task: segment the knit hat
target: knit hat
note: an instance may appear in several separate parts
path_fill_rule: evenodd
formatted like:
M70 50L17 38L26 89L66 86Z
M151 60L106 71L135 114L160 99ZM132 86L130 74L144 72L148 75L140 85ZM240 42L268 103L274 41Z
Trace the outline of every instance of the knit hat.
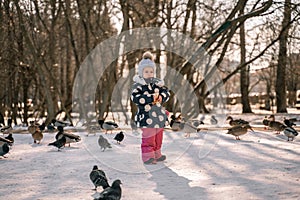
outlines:
M139 62L138 67L138 75L141 77L143 77L143 71L145 67L149 67L153 68L154 71L156 66L155 63L153 61L153 54L152 56L151 52L148 51L144 53L142 58L144 58Z

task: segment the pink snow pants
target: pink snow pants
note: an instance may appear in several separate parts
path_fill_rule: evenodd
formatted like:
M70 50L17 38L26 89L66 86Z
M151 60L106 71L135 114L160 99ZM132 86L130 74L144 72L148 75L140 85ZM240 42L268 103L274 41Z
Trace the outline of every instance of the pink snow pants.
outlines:
M141 146L142 156L143 163L151 158L157 159L161 157L162 156L161 151L162 142L163 138L163 128L142 128L142 142Z

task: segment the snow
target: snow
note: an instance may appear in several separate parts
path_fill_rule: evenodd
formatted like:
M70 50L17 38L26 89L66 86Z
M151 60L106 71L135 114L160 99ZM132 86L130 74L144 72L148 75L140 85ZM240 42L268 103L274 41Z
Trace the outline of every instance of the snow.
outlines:
M293 142L286 142L287 138L283 134L275 135L271 130L264 130L261 124L264 115L256 115L252 114L242 115L234 114L234 118L239 117L249 120L254 127L255 132L250 131L245 135L241 136L241 140L237 141L234 136L226 134L227 124L221 124L222 127L217 127L207 124L203 125L203 130L198 133L192 134L190 138L184 138L184 133L165 129L162 152L167 156L167 160L154 165L146 165L142 164L140 153L140 132L135 132L120 122L120 127L125 133L125 139L120 145L112 139L119 129L110 134L105 134L101 131L96 131L96 135L92 134L87 135L87 130L80 128L70 128L66 130L81 136L82 140L78 143L73 143L60 151L56 147L46 145L53 141L56 133L45 132L42 144L34 144L30 134L26 134L26 130L14 135L15 142L6 158L0 159L1 177L0 197L5 200L16 199L28 200L35 199L45 200L60 199L92 199L95 193L93 185L89 178L89 174L95 164L107 174L110 184L116 179L122 180L122 199L127 200L167 200L185 199L192 200L207 199L211 200L228 199L300 199L300 164L300 139L298 135ZM106 149L103 153L96 142L100 134L107 138L112 145L112 149ZM277 116L278 120L285 116L300 118L298 114L293 114ZM98 192L102 192L102 188L98 188Z

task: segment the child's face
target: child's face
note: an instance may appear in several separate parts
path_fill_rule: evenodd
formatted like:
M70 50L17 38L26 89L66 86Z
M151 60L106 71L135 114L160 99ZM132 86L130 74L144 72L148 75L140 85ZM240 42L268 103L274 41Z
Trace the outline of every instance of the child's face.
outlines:
M143 78L153 78L154 76L154 69L151 67L145 67L143 70Z

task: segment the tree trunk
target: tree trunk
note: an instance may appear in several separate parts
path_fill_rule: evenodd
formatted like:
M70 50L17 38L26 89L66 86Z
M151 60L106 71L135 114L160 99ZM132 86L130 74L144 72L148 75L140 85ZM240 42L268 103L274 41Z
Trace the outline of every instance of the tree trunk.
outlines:
M242 108L242 113L252 113L252 112L249 100L249 81L250 83L249 76L249 67L250 66L246 65L242 67L240 73L240 88L241 92ZM244 23L242 23L240 27L240 41L241 53L241 57L240 59L241 63L245 63L246 61L246 55L245 34L245 30ZM240 15L244 15L244 7L240 9Z
M287 27L283 32L280 38L279 43L279 49L278 64L277 68L276 87L275 89L276 93L276 99L277 113L285 113L287 112L286 105L286 74L287 54L287 44L289 28ZM288 26L291 16L291 10L290 8L291 4L291 0L285 0L284 11L284 15L282 23L282 27L283 29L287 26Z

